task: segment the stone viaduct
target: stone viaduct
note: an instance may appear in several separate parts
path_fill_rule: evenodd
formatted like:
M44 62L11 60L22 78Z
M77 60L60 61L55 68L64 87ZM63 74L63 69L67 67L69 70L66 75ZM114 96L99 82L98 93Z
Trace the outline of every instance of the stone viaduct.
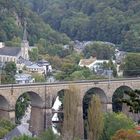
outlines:
M79 102L78 112L79 114L79 118L76 122L80 124L78 130L79 135L82 139L83 135L83 99L86 94L88 90L93 89L101 98L102 102L105 102L105 109L108 111L112 111L112 99L113 95L116 90L117 89L121 87L127 87L134 90L135 89L140 89L140 79L138 78L130 78L128 79L120 79L108 81L109 80L83 81L62 82L54 83L43 83L23 84L24 85L16 84L4 85L0 85L0 118L6 118L15 121L15 108L16 102L21 95L26 92L30 95L32 109L31 110L30 129L33 133L34 130L36 133L40 133L42 131L46 129L51 125L53 100L56 99L57 95L58 95L59 91L67 89L68 90L69 89L69 85L74 85L79 88L79 94L78 92Z

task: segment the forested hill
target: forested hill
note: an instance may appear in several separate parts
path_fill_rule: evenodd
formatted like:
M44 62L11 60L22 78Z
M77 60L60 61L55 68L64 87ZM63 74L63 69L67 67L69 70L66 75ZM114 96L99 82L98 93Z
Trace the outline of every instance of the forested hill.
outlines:
M4 7L4 9L0 11L0 20L3 20L0 23L0 40L11 39L13 35L21 34L20 28L14 28L13 23L14 25L14 18L11 19L11 15L5 17L6 12L5 7L6 5L6 9L11 9L13 12L13 4L17 14L21 21L23 17L27 17L28 26L28 30L30 37L30 42L35 42L40 38L42 38L56 42L63 42L63 37L66 43L69 39L63 34L59 35L59 32L64 33L68 36L73 40L98 40L111 42L119 45L123 49L128 51L132 50L135 51L140 51L140 0L0 0L0 6ZM6 27L10 25L9 24L13 27L8 27L8 32ZM26 2L26 6L24 8L23 6ZM58 31L57 33L54 30Z
M129 50L140 51L140 17L139 19L140 13L140 0L36 0L30 0L32 3L32 9L47 23L51 25L51 27L59 31L60 32L66 33L68 36L74 40L76 39L81 40L99 40L111 42L117 44L121 44L125 50Z
M31 9L29 1L23 0L0 0L0 42L7 42L8 40L8 45L10 45L14 43L15 42L19 43L22 38L23 34L24 23L27 22L27 24L28 40L30 41L30 45L32 45L42 39L46 40L46 43L57 44L64 44L68 43L70 39L65 34L61 33L61 34L58 32L52 29L49 24L46 24L38 14Z

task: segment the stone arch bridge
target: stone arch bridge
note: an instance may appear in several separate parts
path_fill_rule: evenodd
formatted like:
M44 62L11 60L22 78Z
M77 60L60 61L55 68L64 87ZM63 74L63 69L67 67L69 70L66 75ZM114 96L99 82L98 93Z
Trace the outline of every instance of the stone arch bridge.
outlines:
M106 80L100 80L92 81L94 80L82 81L63 82L53 83L43 83L23 84L18 84L0 85L0 118L6 118L15 121L15 107L17 99L24 93L27 92L29 95L31 99L31 104L32 108L31 111L30 130L39 133L44 130L51 125L52 112L52 108L54 97L55 99L59 91L64 90L69 88L69 85L74 85L79 88L79 95L78 93L79 101L79 109L78 107L79 118L77 123L80 123L80 128L76 128L80 131L78 131L80 137L83 137L83 110L82 106L83 102L83 99L88 90L93 89L91 88L95 89L97 95L99 93L101 97L105 98L107 111L111 111L112 109L112 99L114 91L120 87L128 87L132 89L140 89L140 79L138 78L130 78L128 79L115 79L110 81Z

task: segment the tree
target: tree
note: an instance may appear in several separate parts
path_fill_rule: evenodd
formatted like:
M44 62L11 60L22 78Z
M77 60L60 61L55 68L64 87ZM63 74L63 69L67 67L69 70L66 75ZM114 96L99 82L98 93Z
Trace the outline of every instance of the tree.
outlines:
M90 56L97 57L97 59L103 59L107 60L108 59L112 59L114 56L114 48L112 44L107 44L103 42L97 41L92 41L94 42L90 45L85 47L85 49L83 51L85 57L89 58Z
M30 51L29 52L29 56L31 61L37 61L38 59L38 50L39 49L35 48Z
M16 65L14 62L7 62L4 68L3 67L2 80L3 85L4 84L11 83L15 83L15 77L14 77L16 73L17 70Z
M38 138L34 138L29 136L24 135L22 136L16 137L12 140L38 140Z
M122 113L106 113L104 116L104 127L102 135L101 140L110 140L111 138L116 132L117 131L121 129L127 129L125 130L129 129L133 129L135 126L133 121L124 114Z
M140 135L138 134L136 134L138 133L134 130L129 129L131 130L120 129L122 130L118 130L112 138L111 140L139 140L140 139Z
M126 98L124 98L120 100L121 102L126 104L129 108L129 112L136 114L139 114L140 112L140 90L136 90L134 91L125 91ZM139 116L138 120L139 118L138 123L140 123L140 117Z
M72 85L70 85L69 88L69 90L66 90L65 94L64 92L64 116L63 129L63 133L62 137L64 137L61 139L66 140L73 140L79 137L78 135L80 130L78 129L80 124L77 123L79 118L78 117L78 110L79 102L78 97L79 89L76 87Z
M111 61L110 59L108 63L104 62L103 65L103 69L106 70L112 70L114 72L112 73L114 77L117 77L117 71L116 67L118 67L113 63L112 59Z
M44 82L45 80L45 76L42 75L37 73L33 73L32 75L34 79L35 77L35 81L38 82Z
M53 130L49 128L49 129L41 134L41 136L39 136L39 140L60 140L60 136L59 136L56 134L54 134Z
M30 99L27 93L25 93L19 97L16 103L15 112L16 110L16 119L17 123L20 123L20 119L24 116L26 110L29 105Z
M15 125L11 123L11 122L7 120L1 119L0 122L0 138L3 138L7 133L13 129L14 129Z
M140 76L140 62L139 64L140 60L140 55L135 53L134 55L133 53L128 55L127 56L125 59L123 66L123 71L124 69L123 74L125 76Z
M101 103L99 97L97 96L93 96L91 101L90 104L88 111L88 116L87 125L88 129L87 127L88 139L91 140L99 140L100 137L103 131L103 115L101 107Z

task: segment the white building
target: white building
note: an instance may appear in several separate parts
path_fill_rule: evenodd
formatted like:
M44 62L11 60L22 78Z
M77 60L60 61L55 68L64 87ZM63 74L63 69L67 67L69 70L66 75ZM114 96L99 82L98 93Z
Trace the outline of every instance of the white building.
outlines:
M34 77L33 79L32 76L29 74L16 74L15 77L16 83L19 84L32 83L36 82L35 81Z
M94 58L92 57L88 58L90 59L81 59L79 63L79 66L83 67L87 67L88 68L91 70L95 69L94 70L96 73L101 67L104 62L108 63L110 61L108 60L97 60L95 56ZM114 59L113 61L114 65L116 63Z
M28 66L26 66L27 71L34 73L44 74L45 72L45 70L43 66L39 66L39 65L35 63L33 64L32 64Z

